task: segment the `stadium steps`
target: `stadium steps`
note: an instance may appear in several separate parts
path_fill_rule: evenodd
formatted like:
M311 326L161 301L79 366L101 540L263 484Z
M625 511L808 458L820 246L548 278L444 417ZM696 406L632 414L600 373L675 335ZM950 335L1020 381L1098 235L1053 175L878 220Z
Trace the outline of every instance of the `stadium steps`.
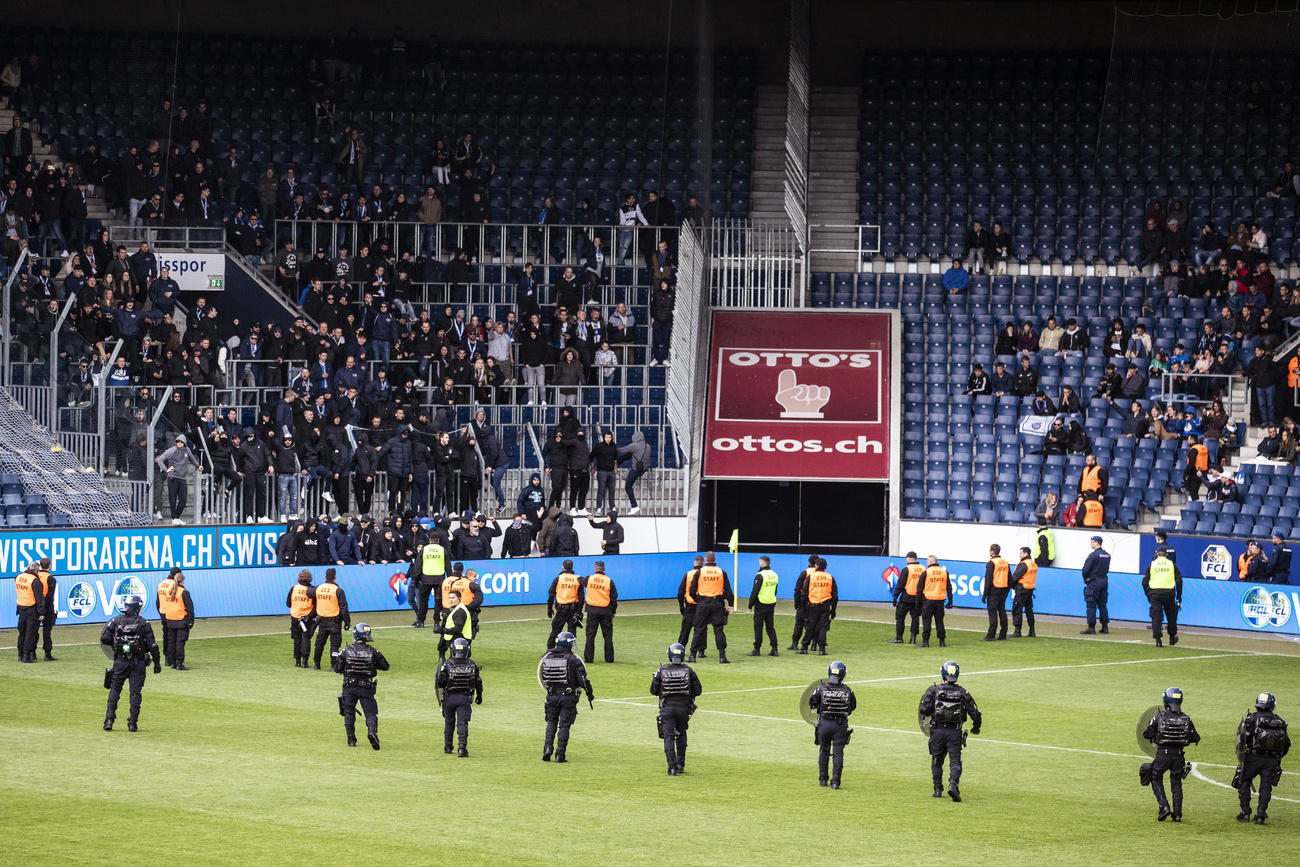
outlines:
M830 224L846 226L841 230L821 230L816 233L815 247L854 249L857 243L856 232L852 227L857 223L858 205L857 197L858 183L859 120L861 97L859 87L820 87L813 90L809 166L809 223L814 224ZM810 267L814 271L857 271L860 265L855 253L812 253Z
M33 154L41 164L49 160L61 168L66 161L61 158L54 143L47 143L34 125L28 124L32 133L33 145ZM111 216L102 196L102 189L96 189L93 195L88 197L88 220L108 221ZM7 131L12 128L14 113L8 98L0 99L0 130Z
M787 103L786 87L758 87L756 103L756 122L750 218L757 221L781 223L788 219L784 209L785 134Z

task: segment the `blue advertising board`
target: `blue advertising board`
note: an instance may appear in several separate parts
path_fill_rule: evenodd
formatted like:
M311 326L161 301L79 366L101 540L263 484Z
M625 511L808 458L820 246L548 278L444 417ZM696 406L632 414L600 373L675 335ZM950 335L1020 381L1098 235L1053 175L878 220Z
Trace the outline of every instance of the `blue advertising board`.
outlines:
M1186 578L1179 620L1183 625L1300 634L1296 613L1300 606L1300 594L1278 585L1261 586L1194 578ZM200 618L286 614L285 598L299 570L293 567L186 569L186 581ZM168 573L162 569L59 575L59 623L97 623L116 615L123 595L136 592L146 598L146 616L156 617L155 590ZM542 604L563 560L556 557L468 561L465 565L478 571L487 606ZM673 598L683 574L691 565L693 553L674 554L627 554L604 558L622 600ZM354 612L397 610L407 606L406 564L339 567L339 580ZM841 600L888 602L903 558L835 556L830 570L836 576ZM1034 605L1038 613L1081 616L1084 610L1081 578L1076 570L1044 568L1039 570ZM1140 575L1111 573L1109 607L1112 620L1149 621L1149 605L1142 592ZM983 562L947 561L954 582L955 606L982 610ZM775 555L771 564L781 577L778 598L791 599L794 578L807 562L799 555ZM0 629L16 626L13 580L0 580ZM757 564L754 555L744 556L737 583L740 607L744 608ZM574 558L576 572L589 574L597 557ZM325 566L311 569L318 582L323 578Z
M1171 547L1175 553L1177 564L1184 577L1198 577L1217 580L1238 580L1237 558L1246 551L1247 540L1199 536L1171 536L1167 537L1167 547ZM1148 563L1154 556L1155 542L1153 536L1144 536L1140 543L1141 563ZM1300 558L1292 558L1290 584L1300 586ZM1263 553L1267 556L1274 546L1270 537L1256 540L1261 544Z
M43 557L50 557L52 573L62 575L182 569L240 568L276 565L275 546L286 527L282 524L141 528L137 529L54 529L0 532L0 575L12 576Z

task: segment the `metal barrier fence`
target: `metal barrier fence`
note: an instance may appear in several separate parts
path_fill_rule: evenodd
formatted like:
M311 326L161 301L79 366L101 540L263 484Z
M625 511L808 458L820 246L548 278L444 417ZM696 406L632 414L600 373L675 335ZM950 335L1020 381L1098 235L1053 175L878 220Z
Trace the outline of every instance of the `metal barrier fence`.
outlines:
M877 224L813 224L809 226L810 240L810 254L853 254L859 271L867 270L873 256L881 250L881 226ZM847 235L851 235L856 243L848 244L833 240Z
M787 225L753 223L748 220L714 220L709 227L710 253L709 303L716 307L779 308L803 306L806 264L793 229Z
M1245 387L1244 378L1239 374L1220 374L1186 373L1182 374L1162 373L1161 378L1161 401L1167 405L1171 403L1191 405L1209 405L1217 398L1221 400L1225 409L1231 414L1233 402L1239 397L1238 390Z
M131 247L145 241L152 247L160 246L171 249L218 251L225 247L225 230L223 226L210 227L204 226L146 226L134 227L121 223L107 224L110 245L115 248L119 245Z

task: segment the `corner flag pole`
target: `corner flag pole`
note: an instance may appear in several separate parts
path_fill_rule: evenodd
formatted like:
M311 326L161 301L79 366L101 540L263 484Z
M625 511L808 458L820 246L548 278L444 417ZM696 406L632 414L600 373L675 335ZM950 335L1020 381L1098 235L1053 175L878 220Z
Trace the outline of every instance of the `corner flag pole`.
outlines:
M733 555L733 571L732 575L733 591L732 609L738 609L737 601L738 589L738 562L739 530L734 528L729 543L729 550Z

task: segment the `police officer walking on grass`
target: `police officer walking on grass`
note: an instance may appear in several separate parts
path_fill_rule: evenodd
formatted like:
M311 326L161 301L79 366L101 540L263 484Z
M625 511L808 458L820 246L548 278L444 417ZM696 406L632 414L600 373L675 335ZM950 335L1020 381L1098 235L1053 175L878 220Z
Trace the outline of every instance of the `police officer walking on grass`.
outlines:
M1281 776L1281 760L1288 752L1291 744L1285 720L1274 713L1276 701L1271 693L1260 693L1257 697L1254 712L1247 715L1239 725L1236 741L1239 764L1233 783L1237 787L1241 809L1236 818L1240 822L1250 822L1252 782L1259 777L1259 798L1254 822L1261 825L1265 823L1273 785L1277 784Z
M325 573L325 582L314 588L315 596L315 610L316 636L314 650L314 669L319 670L324 646L328 638L331 659L339 650L342 638L342 630L350 628L350 613L345 592L336 582L336 569L330 566Z
M853 730L848 727L848 716L856 709L857 703L853 691L844 681L848 670L843 662L835 661L827 668L827 681L818 686L809 698L809 705L818 715L815 730L814 743L819 746L819 785L839 790L842 776L844 748L849 742Z
M548 650L541 660L539 672L542 683L547 693L544 706L546 728L542 760L550 762L553 754L557 763L565 763L570 728L576 719L579 693L585 691L589 705L594 701L594 692L581 659L572 651L576 638L572 632L563 632L558 636L555 648Z
M895 609L895 619L896 635L887 643L902 644L907 617L911 618L909 643L916 644L919 631L919 624L921 609L921 583L927 568L921 565L914 551L908 551L906 557L906 563L892 590L892 596Z
M1156 746L1156 754L1150 766L1150 782L1158 807L1157 821L1172 817L1173 821L1180 822L1182 817L1182 781L1190 771L1190 765L1185 762L1184 751L1185 746L1199 743L1200 738L1190 717L1181 711L1183 693L1179 688L1171 687L1164 691L1162 698L1163 708L1152 717L1142 736ZM1165 793L1164 778L1166 772L1170 773L1172 796L1172 810Z
M364 623L359 623L351 630L354 642L332 657L332 667L335 672L343 675L343 690L339 697L340 714L343 715L348 747L357 746L355 731L356 707L359 701L364 714L368 740L374 750L381 749L378 734L378 707L375 698L377 671L388 671L391 665L379 650L371 645L372 636L370 627Z
M677 776L684 771L687 746L687 730L690 717L695 709L694 699L702 694L702 687L696 672L684 663L685 648L679 641L668 648L668 662L660 667L654 674L650 688L650 694L659 698L659 712L657 719L659 736L662 740L667 761L667 772L669 776Z
M161 672L161 654L151 626L140 614L144 603L141 597L132 595L125 598L122 604L122 614L109 621L101 632L100 643L112 649L114 663L105 676L105 685L109 690L103 730L111 731L115 721L116 711L123 685L129 682L129 704L128 731L136 733L148 658L152 657L154 674Z
M555 646L556 637L563 631L575 632L582 624L583 583L581 579L575 574L573 561L565 559L562 564L562 570L553 581L548 591L548 615L551 619L551 628L547 643L548 650Z
M753 614L754 644L748 656L759 656L764 630L765 628L770 647L769 656L778 656L777 639L774 624L774 615L779 577L770 567L770 557L764 556L759 558L759 570L755 577L748 605Z
M961 802L959 783L962 771L961 753L965 743L963 725L968 718L972 721L971 735L979 735L983 718L971 694L957 684L960 670L956 661L948 660L941 666L942 683L933 685L923 694L919 709L920 719L929 721L929 746L934 799L943 796L943 762L946 754L949 762L949 779L948 794L954 802Z
M453 730L458 737L458 757L467 757L468 725L472 713L471 700L476 704L482 704L483 686L480 667L470 659L471 646L469 640L461 637L453 640L450 649L450 659L441 661L435 674L435 685L439 698L444 719L444 753L451 755L453 748Z
M1000 545L994 544L990 546L990 558L986 565L981 601L986 604L988 613L988 630L986 636L980 641L1006 640L1008 620L1006 609L1006 600L1010 585L1010 565L1000 554Z
M1178 644L1177 625L1177 615L1183 591L1183 579L1176 565L1167 556L1167 548L1156 548L1155 556L1144 574L1142 586L1150 604L1151 626L1156 647L1163 646L1161 621L1163 617L1168 629L1171 646Z

